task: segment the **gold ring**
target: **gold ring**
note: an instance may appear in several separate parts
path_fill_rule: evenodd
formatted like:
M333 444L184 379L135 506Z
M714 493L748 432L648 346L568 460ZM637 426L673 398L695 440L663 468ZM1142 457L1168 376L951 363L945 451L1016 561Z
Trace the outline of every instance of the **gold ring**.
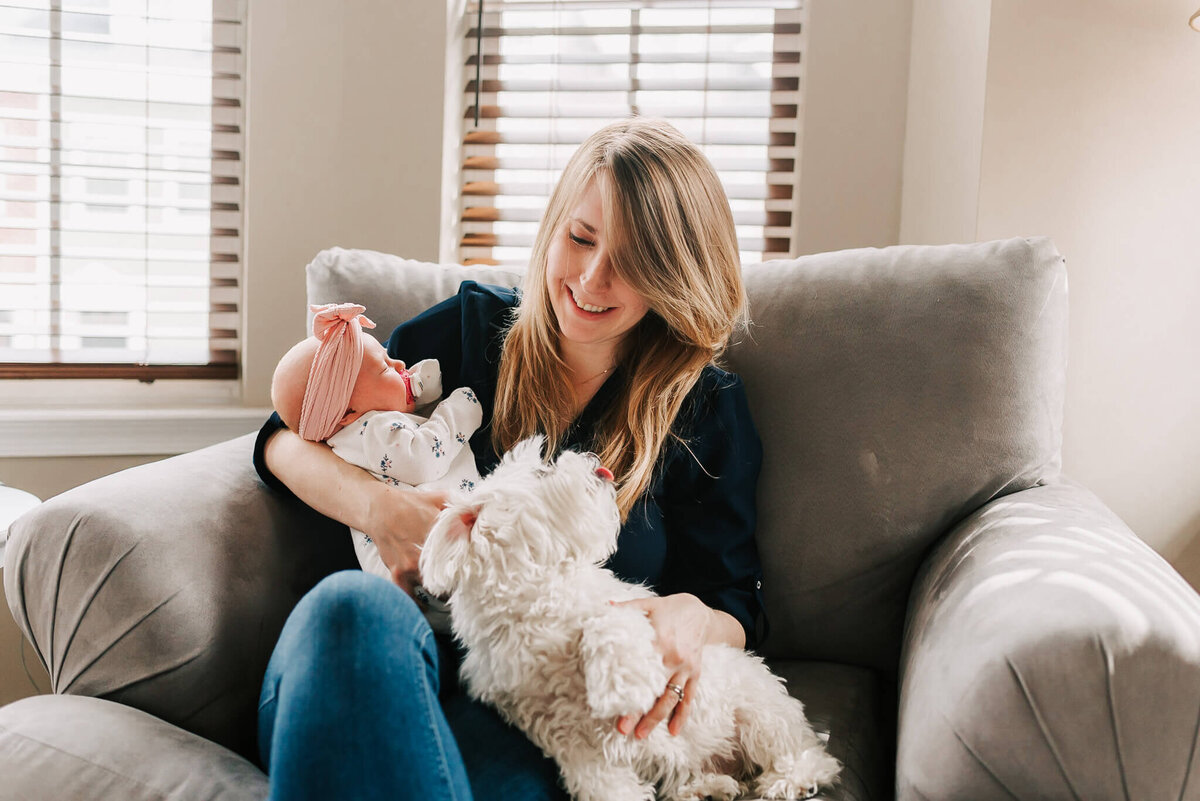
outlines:
M667 689L673 691L677 696L679 702L682 702L684 695L684 691L683 687L677 684L673 683L667 683Z

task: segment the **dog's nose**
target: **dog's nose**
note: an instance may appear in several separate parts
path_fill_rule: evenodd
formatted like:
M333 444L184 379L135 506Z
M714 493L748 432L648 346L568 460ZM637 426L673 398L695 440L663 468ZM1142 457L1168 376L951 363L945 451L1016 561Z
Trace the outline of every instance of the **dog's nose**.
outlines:
M601 466L596 469L596 474L600 476L606 480L610 482L614 480L614 475L608 468Z

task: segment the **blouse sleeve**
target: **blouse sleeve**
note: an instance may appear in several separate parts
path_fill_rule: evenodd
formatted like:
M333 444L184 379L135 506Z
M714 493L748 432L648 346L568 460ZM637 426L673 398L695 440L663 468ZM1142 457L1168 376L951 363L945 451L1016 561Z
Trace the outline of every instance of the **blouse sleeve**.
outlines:
M761 565L754 537L756 521L756 490L762 457L761 443L748 408L744 386L739 376L717 370L708 370L694 404L690 431L680 431L688 447L678 447L663 476L659 504L667 540L667 556L660 585L661 593L691 592L713 608L725 611L739 621L745 630L747 647L755 648L765 633L761 596Z
M277 413L273 412L260 429L256 439L253 454L253 462L255 469L263 482L273 490L291 498L295 498L294 494L270 471L266 464L264 456L265 445L270 436L277 431L286 427Z

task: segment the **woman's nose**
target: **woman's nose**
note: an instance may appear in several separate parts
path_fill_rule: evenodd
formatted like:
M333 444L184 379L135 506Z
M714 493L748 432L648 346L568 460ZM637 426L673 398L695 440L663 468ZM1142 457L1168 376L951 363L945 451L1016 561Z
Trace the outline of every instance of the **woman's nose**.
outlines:
M580 275L581 284L595 291L607 289L611 279L611 265L606 255L597 254L586 263L583 271Z

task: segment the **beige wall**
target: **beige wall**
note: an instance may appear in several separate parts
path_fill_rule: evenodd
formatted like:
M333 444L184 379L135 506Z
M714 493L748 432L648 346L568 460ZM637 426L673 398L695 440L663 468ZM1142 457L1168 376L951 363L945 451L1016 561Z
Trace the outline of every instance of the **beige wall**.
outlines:
M1195 239L1200 210L1200 36L1185 25L1196 4L1178 0L991 0L987 31L986 75L979 82L979 52L959 49L960 38L980 40L978 18L952 29L927 17L926 10L948 11L946 0L917 0L914 16L914 63L901 224L904 241L986 240L1017 235L1051 235L1069 264L1071 328L1064 440L1064 470L1096 492L1148 543L1169 557L1193 583L1200 586L1200 476L1194 461L1200 450L1200 321L1200 266ZM921 82L919 64L934 49L947 59L930 84ZM948 129L914 123L919 108L948 119ZM974 186L978 194L975 225L961 216Z
M33 494L39 498L45 500L70 488L118 471L164 458L157 455L143 456L96 456L60 458L12 458L0 459L0 483L7 484Z
M1096 492L1152 546L1172 557L1200 532L1200 414L1200 260L1196 235L1200 227L1200 36L1185 25L1195 0L1114 0L1101 4L1086 0L994 0L981 171L978 237L988 239L1019 233L1049 233L1067 259L1071 302L1071 329L1063 468Z
M796 199L796 255L856 247L892 245L898 241L908 82L910 30L913 0L867 3L842 0L808 0L808 32L804 57L802 140L799 188Z
M976 241L976 235L991 1L965 3L960 0L914 0L899 242L928 244Z
M246 307L243 401L248 405L269 405L269 375L280 355L304 334L305 306L304 265L321 249L332 246L369 248L431 261L438 260L442 219L443 128L447 21L446 3L384 0L293 2L286 0L255 0L251 7L248 50L250 60L247 98Z

